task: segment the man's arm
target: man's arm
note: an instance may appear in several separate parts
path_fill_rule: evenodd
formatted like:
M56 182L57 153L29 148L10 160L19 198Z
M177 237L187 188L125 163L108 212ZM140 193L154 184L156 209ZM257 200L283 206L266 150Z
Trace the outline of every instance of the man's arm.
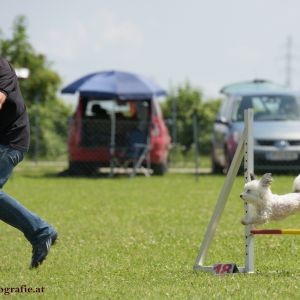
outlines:
M4 103L7 97L7 96L4 92L0 91L0 110L1 110Z
M15 89L16 85L16 79L17 81L16 75L13 69L10 65L7 60L0 56L0 111L3 106L4 103L9 95L9 93L13 91Z

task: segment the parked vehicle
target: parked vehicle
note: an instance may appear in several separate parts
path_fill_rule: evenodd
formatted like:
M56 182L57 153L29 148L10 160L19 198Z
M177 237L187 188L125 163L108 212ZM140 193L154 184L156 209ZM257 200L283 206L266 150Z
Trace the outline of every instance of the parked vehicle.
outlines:
M271 82L263 80L253 80L255 81L234 84L224 87L221 91L225 97L216 118L213 131L212 146L212 164L213 172L227 172L233 157L243 129L244 114L244 110L248 108L252 108L254 112L254 126L253 130L254 140L254 162L255 170L300 170L300 94Z
M164 122L159 103L156 99L140 100L124 100L108 99L86 96L80 96L76 110L74 115L70 122L68 143L69 161L70 172L80 172L91 173L99 168L111 166L112 160L116 166L129 160L134 154L134 149L129 147L134 138L136 143L149 147L149 160L154 174L159 175L163 175L167 169L168 154L170 145L170 136L167 128ZM146 155L143 163L146 164Z

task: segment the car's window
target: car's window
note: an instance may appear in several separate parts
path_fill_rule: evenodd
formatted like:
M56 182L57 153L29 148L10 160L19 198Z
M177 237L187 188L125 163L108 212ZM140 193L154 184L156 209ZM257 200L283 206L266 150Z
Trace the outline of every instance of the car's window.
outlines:
M222 119L229 120L227 119L231 118L231 109L232 99L231 97L227 97L223 99L222 100L221 105L218 112L217 117L217 119Z
M129 102L125 102L121 104L123 105L118 104L115 100L96 100L90 99L87 103L85 110L85 116L88 117L94 117L101 112L109 114L113 111L117 113L120 112L125 114L130 112L130 107Z
M232 121L244 121L244 109L252 108L254 112L254 120L259 121L266 121L289 120L300 120L300 106L299 99L292 96L282 95L255 95L249 96L238 97L234 103L232 111Z
M108 100L88 99L85 106L84 113L84 118L89 119L111 119L113 113L117 119L127 120L136 119L144 121L147 121L148 119L150 108L149 109L150 101L124 101Z
M226 117L226 113L228 105L228 100L226 99L225 98L222 102L222 103L219 110L218 118L224 118Z

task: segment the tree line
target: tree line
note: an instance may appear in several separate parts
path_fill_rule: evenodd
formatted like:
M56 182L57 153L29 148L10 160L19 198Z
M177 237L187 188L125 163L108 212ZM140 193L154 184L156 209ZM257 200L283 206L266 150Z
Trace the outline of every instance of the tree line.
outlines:
M192 87L188 81L174 88L169 91L166 101L162 105L164 116L167 121L169 129L173 136L173 142L176 143L183 155L187 155L190 150L192 145L196 143L201 154L209 154L211 150L211 135L216 114L220 105L220 99L204 99L203 94L200 88ZM198 132L196 142L194 136L194 131ZM193 118L196 118L196 123L193 123ZM174 132L174 126L175 128L175 135Z
M54 71L51 64L45 55L38 53L30 43L27 32L27 22L25 16L18 16L13 23L11 37L5 37L0 28L0 55L6 58L16 68L28 68L30 72L28 79L20 81L21 90L25 100L29 115L31 126L31 146L29 152L29 157L34 158L38 154L38 158L52 159L64 156L67 151L68 120L72 112L71 108L58 96L58 92L61 88L62 80L58 73ZM166 101L162 104L164 116L171 132L176 125L176 141L181 147L183 154L187 153L194 143L193 134L193 115L197 115L198 137L198 142L202 153L210 153L210 137L215 115L220 103L219 99L213 99L209 101L204 101L202 91L192 86L187 82L174 88L170 89ZM176 118L173 117L176 112Z

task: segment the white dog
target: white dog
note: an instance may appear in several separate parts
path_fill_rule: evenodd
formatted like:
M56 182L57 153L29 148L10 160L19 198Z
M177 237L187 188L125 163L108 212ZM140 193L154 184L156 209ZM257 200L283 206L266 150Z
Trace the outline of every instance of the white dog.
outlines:
M240 196L241 198L253 207L253 215L247 218L245 216L241 221L242 225L257 224L261 224L266 223L271 220L277 220L282 219L290 215L300 211L300 174L295 179L293 185L292 193L281 195L272 194L270 187L273 180L271 173L264 174L260 180L256 180L251 174L251 181L245 184L244 191Z

